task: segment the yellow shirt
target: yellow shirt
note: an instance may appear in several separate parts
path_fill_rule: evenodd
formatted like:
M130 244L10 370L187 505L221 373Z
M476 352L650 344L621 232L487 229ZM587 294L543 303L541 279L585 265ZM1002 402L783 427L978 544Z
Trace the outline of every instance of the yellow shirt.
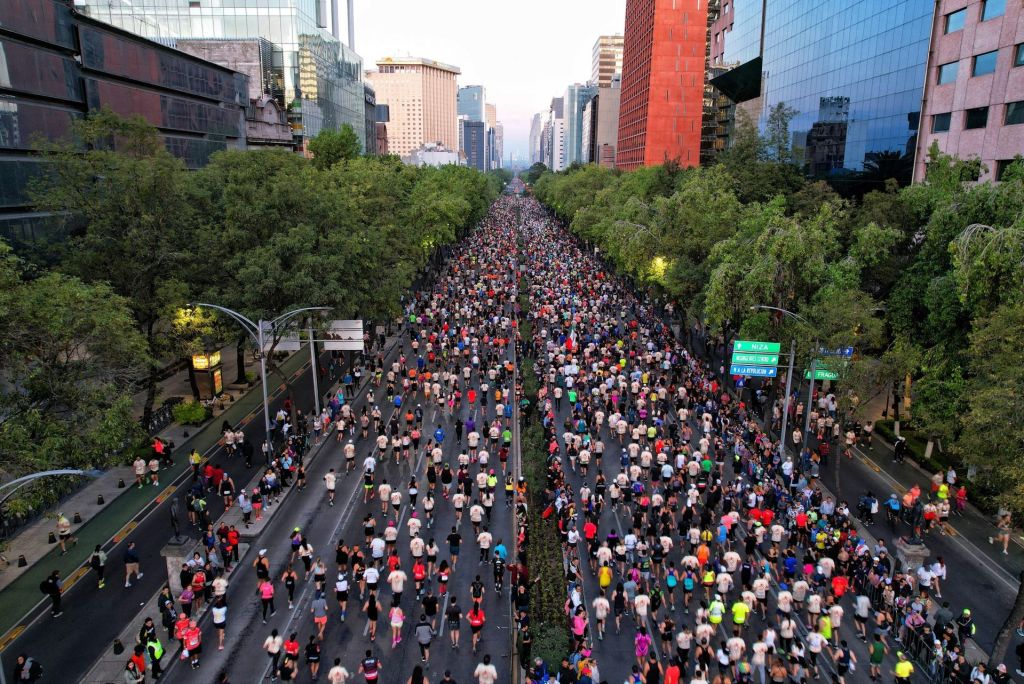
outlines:
M739 601L734 603L731 609L733 622L738 625L744 624L750 611L749 607L743 601Z
M914 666L908 661L904 660L897 663L894 668L896 676L900 678L909 678L914 671Z

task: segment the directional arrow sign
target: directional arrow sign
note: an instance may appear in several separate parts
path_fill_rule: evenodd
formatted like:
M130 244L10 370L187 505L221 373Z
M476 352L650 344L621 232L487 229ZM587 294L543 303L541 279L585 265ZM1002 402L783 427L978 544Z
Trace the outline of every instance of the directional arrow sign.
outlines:
M779 361L779 354L759 354L739 352L734 351L732 355L732 363L737 364L745 364L769 366L777 366Z
M819 348L819 354L826 356L835 356L845 358L852 358L855 349L851 346L846 346L844 347L839 347L834 349L830 349L823 347Z
M747 352L777 354L780 352L781 344L776 342L753 341L743 340L734 340L733 350L736 352Z
M760 377L776 377L777 373L777 368L772 366L744 365L738 365L734 363L730 367L730 374L734 375Z

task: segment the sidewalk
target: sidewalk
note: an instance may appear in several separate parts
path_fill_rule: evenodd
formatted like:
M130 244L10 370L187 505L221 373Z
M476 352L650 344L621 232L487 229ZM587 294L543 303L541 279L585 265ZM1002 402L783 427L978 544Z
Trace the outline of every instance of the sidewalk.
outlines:
M84 523L72 529L79 541L62 557L58 546L46 544L48 533L54 526L49 517L27 528L11 540L7 557L12 561L12 566L0 572L0 581L4 582L0 597L0 652L24 630L21 620L39 604L48 599L39 592L38 585L53 570L60 570L67 591L88 572L87 561L96 545L101 544L108 552L138 525L138 520L158 506L178 488L174 483L189 470L187 455L194 448L206 457L217 448L221 435L220 427L225 420L234 425L244 425L261 417L262 395L258 384L231 403L222 413L200 427L169 426L160 436L175 440L174 466L160 471L160 488L126 486L116 498L107 498L106 490L112 480L116 489L117 478L110 472L71 498L95 503L98 493L104 493L105 506L96 506L88 518L86 510L80 510ZM281 369L288 377L300 374L309 362L309 348L303 348L281 363ZM18 553L24 553L30 565L25 568L16 568ZM283 384L267 388L274 398L283 391ZM70 518L76 510L67 505L61 509ZM127 486L134 481L134 475L124 478ZM10 580L6 576L12 571L18 571Z

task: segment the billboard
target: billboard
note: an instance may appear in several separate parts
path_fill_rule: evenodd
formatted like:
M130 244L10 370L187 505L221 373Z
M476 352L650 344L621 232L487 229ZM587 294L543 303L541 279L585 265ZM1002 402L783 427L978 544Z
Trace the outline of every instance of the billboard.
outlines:
M362 351L364 342L363 335L363 320L335 320L330 322L328 329L324 332L322 340L325 350L332 351Z

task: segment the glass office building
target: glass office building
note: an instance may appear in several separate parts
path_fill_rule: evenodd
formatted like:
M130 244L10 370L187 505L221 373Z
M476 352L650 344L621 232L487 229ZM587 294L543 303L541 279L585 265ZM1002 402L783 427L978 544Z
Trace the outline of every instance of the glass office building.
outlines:
M76 0L76 8L98 19L145 37L156 39L193 38L222 39L259 37L270 41L274 48L274 64L285 87L280 104L285 107L298 142L302 143L324 129L336 129L346 122L351 125L365 147L365 100L361 58L330 33L330 0Z
M762 131L773 108L782 103L796 111L789 127L794 156L811 176L825 176L860 171L880 160L903 159L909 172L916 145L934 4L931 0L794 0L783 3L760 0L733 0L729 21L721 28L720 63L737 67L712 81L735 102L755 101Z

